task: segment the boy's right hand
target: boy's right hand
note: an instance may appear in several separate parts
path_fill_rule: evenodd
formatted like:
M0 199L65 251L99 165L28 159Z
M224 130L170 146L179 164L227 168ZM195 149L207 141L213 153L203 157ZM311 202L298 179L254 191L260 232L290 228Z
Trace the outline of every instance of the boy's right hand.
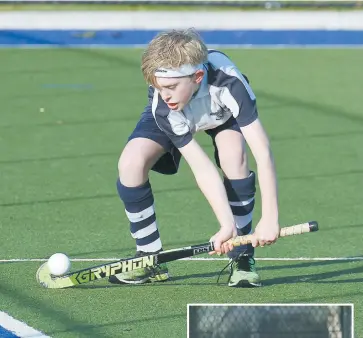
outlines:
M227 243L228 240L233 238L237 236L237 230L234 224L233 226L232 226L227 226L221 227L221 228L216 234L211 237L210 242L214 242L214 246L215 250L209 253L211 255L216 253L220 254L224 254L232 250L234 245Z

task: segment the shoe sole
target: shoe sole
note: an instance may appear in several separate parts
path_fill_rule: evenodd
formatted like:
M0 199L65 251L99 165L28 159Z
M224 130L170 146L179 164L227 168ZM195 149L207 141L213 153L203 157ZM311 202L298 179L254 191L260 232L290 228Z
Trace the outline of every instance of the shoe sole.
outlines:
M134 280L118 279L117 278L118 282L113 283L116 284L144 284L149 282L149 278L144 278L146 279Z
M236 283L233 283L229 282L228 285L230 287L235 287L248 288L261 287L262 285L262 283L254 283L250 282L247 280L241 280Z
M120 279L116 277L111 279L111 281L109 277L109 282L112 284L143 284L157 282L164 282L170 280L170 275L168 274L161 274L163 275L159 275L155 278L156 277L148 277L141 279L134 280Z

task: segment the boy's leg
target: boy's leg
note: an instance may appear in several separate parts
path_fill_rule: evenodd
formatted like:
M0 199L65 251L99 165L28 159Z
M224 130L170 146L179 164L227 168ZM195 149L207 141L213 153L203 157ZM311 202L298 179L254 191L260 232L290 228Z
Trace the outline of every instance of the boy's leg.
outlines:
M173 147L169 139L159 129L156 125L152 115L144 113L131 136L120 157L118 165L119 173L119 177L117 181L117 189L120 197L124 204L125 208L126 214L130 222L130 231L132 236L136 242L136 255L141 255L145 253L154 253L162 250L162 245L157 224L154 205L154 199L151 186L148 177L150 169L166 174L171 174L177 171L178 165L180 158L177 151ZM141 269L126 273L122 273L112 277L109 280L114 283L140 283L157 280L165 280L169 278L168 271L165 264L161 266L155 266L153 270L147 269Z
M164 154L164 149L157 143L149 139L143 138L137 138L131 140L124 149L121 155L118 166L119 172L119 178L117 181L117 190L120 197L124 204L127 217L130 222L130 231L132 236L136 241L136 250L144 252L155 252L160 251L162 247L156 220L153 195L151 185L148 178L149 171L154 164Z
M229 179L224 176L224 184L237 227L237 232L238 236L246 235L252 233L252 224L253 212L255 201L255 175L252 171L248 177L241 179ZM254 249L251 244L235 247L232 251L228 253L229 258L235 258L241 254L252 256L254 255Z
M249 234L252 230L252 218L255 201L255 174L249 170L245 145L245 141L236 121L232 118L223 125L207 133L212 137L215 148L215 156L217 164L222 170L224 174L224 183L229 201L236 223L238 235L242 235ZM229 282L229 286L260 286L260 278L255 269L254 253L254 249L251 244L234 248L228 255L233 262L231 262L232 274Z
M241 179L232 179L224 178L224 183L229 201L233 212L237 228L237 235L245 235L252 232L252 222L253 210L255 202L254 196L255 194L255 175L252 171L248 177ZM229 286L260 286L261 284L260 277L256 271L255 266L254 253L254 249L251 244L237 247L227 254L232 261L231 264L231 275L229 283Z

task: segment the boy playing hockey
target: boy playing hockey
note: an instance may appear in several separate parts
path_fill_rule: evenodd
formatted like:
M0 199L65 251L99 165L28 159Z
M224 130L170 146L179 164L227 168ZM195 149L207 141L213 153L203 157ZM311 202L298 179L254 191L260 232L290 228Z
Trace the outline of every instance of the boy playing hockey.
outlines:
M159 252L162 248L154 208L154 200L148 176L149 169L165 174L173 174L177 172L180 159L182 155L194 174L197 184L210 204L220 225L220 230L211 237L217 252L228 254L231 261L229 286L260 286L260 278L254 267L254 247L272 244L277 240L279 232L278 209L276 175L268 138L258 117L256 99L247 79L226 55L216 50L209 50L193 30L162 32L150 42L142 57L142 72L149 85L149 102L121 155L118 165L119 177L117 184L118 193L124 204L132 236L136 241L136 255ZM255 200L255 173L249 170L246 151L246 142L250 148L256 161L262 200L262 216L254 231L252 245L234 248L228 246L226 241L236 236L251 233L252 216ZM169 276L167 266L163 264L150 269L142 269L110 277L111 283L139 283L168 280ZM193 137L194 133L204 131L211 137L215 150L215 161L224 174L222 179L216 167Z

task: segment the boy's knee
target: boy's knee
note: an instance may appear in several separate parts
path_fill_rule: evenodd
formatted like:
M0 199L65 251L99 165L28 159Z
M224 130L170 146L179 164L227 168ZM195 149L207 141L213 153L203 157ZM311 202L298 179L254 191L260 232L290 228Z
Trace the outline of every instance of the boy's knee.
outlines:
M232 157L234 156L225 156L225 158L220 158L220 164L221 168L226 176L229 178L234 179L242 179L248 177L250 171L246 153L242 155L244 156L236 157L238 156Z
M118 169L120 180L123 181L123 179L127 180L127 177L134 176L143 176L144 173L148 171L147 168L147 160L143 155L143 153L136 153L132 155L129 153L122 153L119 159L118 164Z
M128 186L137 186L146 182L148 178L148 174L150 170L164 152L164 150L162 146L155 142L144 138L136 138L128 142L121 155L118 162L118 168L120 180L122 183Z

